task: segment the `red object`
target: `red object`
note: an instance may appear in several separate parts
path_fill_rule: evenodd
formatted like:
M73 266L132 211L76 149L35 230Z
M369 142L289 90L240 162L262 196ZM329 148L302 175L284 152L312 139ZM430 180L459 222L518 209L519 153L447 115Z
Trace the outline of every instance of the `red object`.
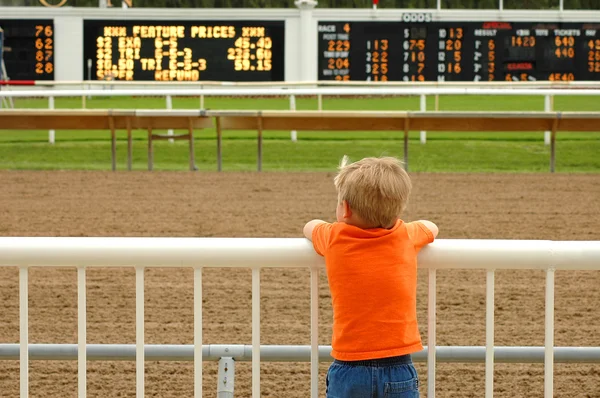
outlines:
M33 80L0 80L0 85L6 85L25 86L30 86L35 85L35 81Z
M372 0L374 5L377 5L379 2L379 0Z

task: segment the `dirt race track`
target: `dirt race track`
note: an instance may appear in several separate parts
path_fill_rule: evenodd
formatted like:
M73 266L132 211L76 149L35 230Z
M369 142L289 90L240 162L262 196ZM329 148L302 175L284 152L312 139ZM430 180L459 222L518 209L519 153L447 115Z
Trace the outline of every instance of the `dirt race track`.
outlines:
M300 237L304 222L315 217L332 220L336 198L331 173L217 173L0 172L0 236L143 236ZM439 224L442 238L600 240L600 175L525 175L413 174L414 192L404 220L427 218ZM544 273L537 271L501 271L496 274L496 345L544 345ZM438 271L438 345L485 345L485 271ZM307 269L262 271L262 344L309 344L309 281ZM88 343L135 343L135 279L133 269L88 270ZM151 269L146 271L146 343L189 344L193 343L192 270ZM204 270L204 343L251 344L251 311L250 270ZM30 343L77 343L76 273L74 269L36 269L30 270ZM600 346L600 272L556 272L556 321L555 344L559 346ZM30 366L30 397L77 397L77 362L31 361ZM90 397L135 397L135 362L88 362L88 392ZM193 363L146 362L146 395L160 397L191 397L193 393ZM263 397L309 397L309 364L263 363L261 376ZM543 397L543 365L496 364L495 397ZM482 397L484 393L484 364L438 364L437 397ZM600 364L555 364L555 397L600 397ZM0 343L18 343L18 269L0 267ZM0 397L17 397L19 389L19 361L0 361ZM326 278L322 271L320 290L320 344L330 344L331 311ZM418 315L423 339L427 340L427 272L419 273ZM236 397L250 397L250 364L236 364ZM217 363L204 363L204 396L215 397ZM418 364L424 398L426 394L426 366ZM328 364L322 364L320 391L324 397L324 378Z

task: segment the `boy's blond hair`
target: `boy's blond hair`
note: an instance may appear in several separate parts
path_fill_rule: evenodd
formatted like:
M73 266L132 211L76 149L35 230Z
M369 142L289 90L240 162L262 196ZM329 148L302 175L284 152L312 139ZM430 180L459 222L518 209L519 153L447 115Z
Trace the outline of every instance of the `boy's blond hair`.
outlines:
M379 227L388 228L394 225L407 205L412 185L409 177L404 169L401 161L393 157L365 158L354 163L349 163L348 157L344 156L340 164L338 173L333 182L338 192L338 203L346 200L352 210L358 214L364 221L373 227Z

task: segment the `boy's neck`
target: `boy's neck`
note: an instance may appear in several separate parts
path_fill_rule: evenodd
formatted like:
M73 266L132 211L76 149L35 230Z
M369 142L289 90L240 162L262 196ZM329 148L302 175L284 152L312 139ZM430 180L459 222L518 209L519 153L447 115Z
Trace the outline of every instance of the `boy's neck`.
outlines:
M392 227L396 224L395 223L390 226L388 226L374 225L366 222L360 217L355 214L354 212L350 218L346 218L342 221L349 225L351 225L364 230L380 228L389 229L394 228Z

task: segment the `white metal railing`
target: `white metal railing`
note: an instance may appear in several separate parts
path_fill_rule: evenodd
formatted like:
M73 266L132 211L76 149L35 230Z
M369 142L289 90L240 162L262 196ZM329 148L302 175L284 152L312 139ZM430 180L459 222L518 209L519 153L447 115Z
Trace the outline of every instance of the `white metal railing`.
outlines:
M133 96L145 97L190 96L194 97L209 96L270 96L274 97L305 96L407 96L434 95L488 95L543 96L547 95L556 96L599 96L600 92L597 88L583 88L579 89L567 88L529 88L515 87L511 88L447 87L416 87L346 87L296 88L269 87L265 88L205 88L201 89L195 88L186 89L178 88L128 89L118 89L104 90L100 89L56 90L45 89L35 90L6 90L0 91L0 97L17 98L30 97L80 97L91 96L100 97Z
M104 80L54 80L50 81L46 80L25 81L15 80L0 81L0 86L7 86L3 89L9 89L14 86L20 89L37 86L59 90L68 87L80 87L84 89L90 89L94 86L111 88L118 87L138 87L154 89L158 87L175 87L187 89L265 87L297 88L304 87L425 87L481 87L518 88L522 87L533 88L600 88L600 81L548 81L544 80L532 81L430 81L407 82L403 81L306 81L268 81L246 82L208 81L191 82L187 81L140 81L114 80L110 81Z
M462 82L441 84L436 82L406 85L403 81L379 85L360 82L352 85L340 85L310 82L272 84L262 87L266 83L250 84L216 82L199 85L182 85L175 88L157 88L161 85L143 89L113 89L112 84L106 89L70 89L56 90L49 88L34 90L0 90L0 100L8 99L37 97L48 98L48 109L55 109L55 97L82 97L82 108L86 108L86 99L92 97L123 96L152 97L164 97L166 109L173 109L172 98L176 96L199 97L199 109L205 109L205 96L248 96L289 97L290 110L296 110L296 96L317 96L318 111L323 110L323 96L419 96L419 111L427 111L427 96L435 96L435 111L439 110L439 95L489 95L544 96L544 111L553 111L553 96L600 96L600 82L566 82L571 84L561 84L557 82L533 82L529 85L523 84L469 84L474 82ZM547 130L544 135L544 143L550 146L551 132ZM49 130L49 143L55 143L55 130ZM420 143L426 143L426 131L420 131ZM297 131L290 131L291 141L297 141ZM168 130L168 135L174 135L173 130ZM121 82L125 88L129 82ZM92 82L98 84L104 82ZM82 82L71 82L77 84Z
M29 355L28 332L28 267L51 267L60 266L77 267L78 301L78 389L80 398L86 397L86 267L136 267L136 395L142 398L144 393L144 269L148 267L194 267L194 365L195 398L202 397L202 267L243 267L252 269L252 397L260 398L260 269L267 267L309 267L311 271L310 283L311 287L311 397L317 398L318 391L318 273L324 262L314 251L310 242L303 239L254 238L38 238L0 237L0 266L19 266L20 304L20 397L28 397L28 367ZM419 256L419 267L429 269L428 344L428 397L435 397L436 330L436 269L486 269L488 273L486 293L486 398L493 397L494 333L494 273L496 269L546 269L545 337L544 358L545 362L544 389L546 398L553 397L554 329L554 270L600 270L600 241L452 240L439 240L422 250Z

